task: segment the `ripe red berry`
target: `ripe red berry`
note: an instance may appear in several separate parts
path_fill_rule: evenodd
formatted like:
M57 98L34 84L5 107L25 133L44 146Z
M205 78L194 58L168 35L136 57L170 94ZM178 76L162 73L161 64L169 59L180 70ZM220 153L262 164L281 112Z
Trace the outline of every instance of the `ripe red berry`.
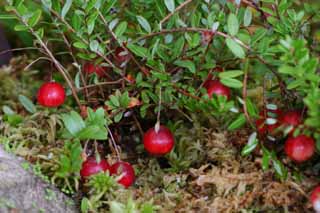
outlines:
M294 131L295 128L293 127L296 127L302 123L301 114L301 112L297 111L291 111L284 113L280 120L281 124L285 127L291 126L294 128L290 131L289 135L291 135Z
M84 66L84 72L90 75L91 74L95 73L100 77L106 77L106 73L108 69L106 67L98 66L100 65L95 65L91 63L86 63Z
M205 88L207 89L207 92L210 98L213 94L226 96L228 100L230 97L231 93L230 89L221 83L220 81L216 80L208 80L210 81L206 82Z
M135 173L133 168L129 163L121 161L119 161L112 165L110 169L111 174L114 174L121 177L118 181L118 183L122 185L126 188L127 188L133 184L135 180Z
M95 73L95 65L91 63L85 63L83 69L84 73L89 74L89 75Z
M130 53L128 51L121 47L117 47L115 51L115 59L118 64L122 65L124 63L129 61L131 57Z
M315 188L314 189L311 194L310 199L314 209L316 212L320 212L320 185Z
M51 82L47 82L49 83L44 83L40 88L37 95L37 100L40 105L47 107L57 107L63 104L66 98L66 94L64 89L59 83Z
M95 157L88 157L86 161L82 163L82 168L80 172L81 177L84 178L85 178L100 172L103 172L110 169L110 166L106 160L102 159L101 159L99 163L97 162Z
M313 155L315 151L315 143L313 139L305 135L300 135L296 137L290 137L286 140L285 145L285 152L290 159L297 162L303 162L311 158Z
M143 139L144 147L149 153L156 155L162 155L166 154L170 152L174 146L174 137L170 130L166 127L162 125L161 125L158 132L156 132L154 127L149 129L144 135Z
M280 126L279 118L281 117L282 111L278 109L274 110L264 110L259 113L260 118L256 120L255 124L259 134L262 135L266 134L267 133L271 133ZM273 118L277 120L275 124L267 124L266 121L267 118ZM273 117L268 115L269 113L273 113L274 115Z

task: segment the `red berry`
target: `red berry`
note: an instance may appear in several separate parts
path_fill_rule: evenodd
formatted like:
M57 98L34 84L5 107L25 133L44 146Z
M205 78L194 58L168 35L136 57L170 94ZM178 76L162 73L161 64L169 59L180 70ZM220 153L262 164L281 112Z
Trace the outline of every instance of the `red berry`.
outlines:
M95 73L95 65L91 63L85 63L83 68L85 69L83 69L85 73L90 74L88 75Z
M320 185L316 187L312 192L310 198L312 204L314 209L316 212L320 212Z
M133 168L129 163L120 161L112 165L110 169L111 174L114 174L121 177L118 181L118 183L122 185L126 188L127 188L133 184L135 180L135 173Z
M174 146L174 137L171 132L167 127L161 125L158 132L156 132L154 127L149 129L144 135L143 139L144 147L149 153L156 155L162 155L166 154L170 152Z
M39 104L46 107L57 107L63 104L66 98L66 94L64 89L59 83L51 82L47 82L49 83L44 83L40 88L38 92L37 99Z
M294 161L299 162L303 162L311 158L313 155L315 151L315 143L313 139L307 136L303 135L300 135L296 137L290 137L286 140L285 145L285 152L289 158L290 158Z
M221 83L220 81L216 80L209 80L206 84L205 88L207 89L207 92L210 98L213 94L226 96L228 100L230 97L231 93L230 89Z
M286 127L290 126L295 127L296 127L302 123L301 114L301 112L297 111L288 111L290 112L286 112L281 118L281 124L285 126ZM289 135L291 135L294 131L295 128L294 128L290 131Z
M81 177L84 178L85 178L100 172L103 172L110 169L110 166L106 160L102 159L101 159L99 163L97 162L95 157L90 157L84 162L83 162L81 171L80 172Z
M214 68L214 71L217 72L223 72L224 70L222 67L218 66Z
M122 64L125 62L128 62L130 60L131 56L129 52L123 48L121 47L117 47L115 51L115 59L117 63L121 65Z
M105 77L106 75L107 69L108 68L97 65L95 65L91 63L86 63L84 66L84 72L90 75L91 74L95 73L100 77Z
M267 133L271 133L280 126L279 119L282 113L282 111L278 109L274 110L264 110L259 113L260 117L255 123L259 134L263 135ZM270 124L272 125L267 124L266 121L267 118L272 118L277 119L277 122L274 124ZM276 115L273 117L269 116L268 113L272 113Z

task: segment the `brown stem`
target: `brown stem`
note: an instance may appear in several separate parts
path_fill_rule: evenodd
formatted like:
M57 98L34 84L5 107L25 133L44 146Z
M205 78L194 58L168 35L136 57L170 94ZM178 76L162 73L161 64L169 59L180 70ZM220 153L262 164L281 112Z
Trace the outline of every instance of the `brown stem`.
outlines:
M50 9L50 12L62 22L67 28L67 29L77 36L81 41L87 45L89 45L89 42L82 37L77 34L75 29L73 29L73 27L64 19L55 11L52 9ZM109 59L100 52L99 51L95 51L93 52L102 58L113 68L117 68L120 69L112 63Z
M60 63L54 56L47 46L43 41L33 29L33 28L29 26L29 25L20 15L17 10L13 10L16 15L27 28L28 26L28 28L31 33L38 41L41 46L47 54L49 58L51 58L52 61L57 69L61 74L67 83L72 92L73 96L79 107L81 106L81 104L79 98L75 89L72 83L68 77L65 71L65 69Z
M172 86L175 90L184 95L192 98L199 101L202 100L200 97L193 95L184 90L173 84Z
M63 32L61 30L61 33L60 33L62 36L66 45L67 45L69 52L73 60L77 65L78 70L80 74L80 78L82 82L85 88L87 86L86 83L85 79L82 72L81 73L81 69L78 67L80 64L77 60L73 53L73 50L71 45L69 41ZM85 95L86 100L88 100L89 95L87 87L84 92L84 97Z
M187 0L181 4L171 13L170 13L159 22L160 28L161 29L163 24L168 20L176 13L186 6L187 5L193 1L191 0Z
M110 29L106 20L103 15L99 10L98 13L105 26L106 29L111 35L114 40L117 41L120 46L129 53L130 51L126 46L121 43L123 42L120 42L114 32ZM148 75L148 73L146 73L144 69L136 59L132 53L131 56L131 57L133 61L145 75Z
M91 88L98 87L106 85L121 84L124 80L122 79L118 79L120 80L105 82L101 82L96 84L88 85L84 87L78 88L77 91L82 91L82 90Z
M247 60L245 65L244 76L243 82L242 97L244 102L243 104L243 108L244 114L246 118L246 119L250 125L254 128L255 128L255 126L252 121L249 115L247 108L247 83L249 67L249 61Z

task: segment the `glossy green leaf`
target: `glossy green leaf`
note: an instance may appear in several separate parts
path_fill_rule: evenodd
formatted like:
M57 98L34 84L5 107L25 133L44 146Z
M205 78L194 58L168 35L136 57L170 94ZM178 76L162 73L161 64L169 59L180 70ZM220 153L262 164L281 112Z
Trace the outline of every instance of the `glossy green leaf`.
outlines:
M137 16L137 19L142 28L148 32L149 33L151 33L151 28L149 22L142 16Z
M226 43L228 47L234 55L238 57L239 58L243 59L245 57L245 53L241 46L236 42L232 39L231 38L227 38L226 41Z
M228 31L231 36L235 36L238 33L239 29L239 22L236 15L232 13L230 14L229 14L227 23L228 29Z
M20 102L28 112L33 113L37 112L36 111L36 107L35 106L30 99L23 95L19 95L18 98Z

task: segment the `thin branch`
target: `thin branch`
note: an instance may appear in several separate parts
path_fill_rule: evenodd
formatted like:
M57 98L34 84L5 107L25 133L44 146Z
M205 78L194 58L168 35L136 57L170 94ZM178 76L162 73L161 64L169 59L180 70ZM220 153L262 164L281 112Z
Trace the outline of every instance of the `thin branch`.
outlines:
M78 35L75 29L73 29L73 27L60 16L57 12L52 9L50 9L50 12L56 17L64 24L65 24L69 31L70 31L74 34L79 38L81 39L81 41L87 45L89 45L89 42L82 37ZM98 55L106 61L112 68L116 68L121 69L119 68L108 59L105 55L98 51L93 51L94 53Z
M38 58L27 65L24 69L24 70L28 70L32 65L33 67L33 63L34 64L41 60L46 60L51 62L53 61L49 58L45 57L40 57Z
M115 34L109 27L107 22L102 13L98 10L98 13L105 26L106 30L110 33L114 40L117 41L120 46L129 53L131 51L121 42L120 42ZM133 61L145 75L149 75L148 74L136 59L132 53L131 56L131 57Z
M118 149L118 147L116 143L112 133L109 127L110 126L106 126L106 127L111 138L112 143L116 152L116 154L119 162L121 160L120 153Z
M39 36L20 15L17 10L13 10L16 15L25 26L28 27L28 28L30 32L38 41L40 45L47 54L48 56L55 65L55 66L57 69L61 74L67 83L72 92L73 96L77 103L80 108L81 104L78 96L74 86L73 85L71 81L68 77L65 69L60 63L54 56L42 39Z
M242 97L244 102L243 104L243 108L244 114L246 118L246 119L253 128L255 128L255 126L252 121L249 115L247 108L247 83L249 68L249 61L248 59L245 63L244 76L243 82Z
M121 84L124 80L122 79L120 79L115 81L101 82L96 84L88 85L84 87L78 88L77 91L82 91L82 90L91 88L98 87L106 85L108 85Z
M5 53L17 51L30 50L36 50L41 51L42 49L41 48L31 47L26 47L24 48L18 48L5 50L0 52L0 55L7 54Z
M159 22L160 28L161 29L163 24L168 20L176 13L186 6L187 5L193 1L191 0L187 0L181 4L171 13L170 13Z

